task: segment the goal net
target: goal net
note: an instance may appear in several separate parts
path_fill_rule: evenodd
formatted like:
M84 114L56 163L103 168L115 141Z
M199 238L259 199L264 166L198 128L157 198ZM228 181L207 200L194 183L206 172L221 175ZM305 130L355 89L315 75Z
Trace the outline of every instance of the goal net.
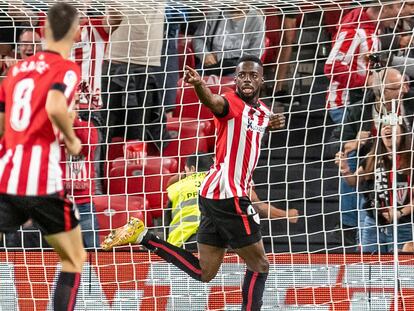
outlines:
M215 155L215 125L212 113L200 103L193 87L183 80L185 66L195 68L214 95L237 90L234 75L239 57L247 54L257 56L262 61L264 82L259 96L274 114L283 113L286 118L286 128L265 134L257 167L253 175L253 188L259 199L255 204L268 208L267 217L261 217L262 235L270 266L262 310L414 310L414 263L412 257L412 135L414 58L412 40L414 5L409 1L267 1L226 1L87 0L74 2L81 13L81 28L70 57L80 66L82 76L75 107L77 114L74 126L84 145L81 157L70 157L61 152L65 189L79 208L84 241L88 253L75 310L239 310L245 265L230 249L217 276L208 284L198 283L176 268L139 246L121 247L109 252L101 252L99 244L110 231L125 224L131 216L142 219L153 233L196 252L195 235L199 213L183 214L184 205L174 208L175 195L186 192L187 200L197 198L197 191L189 193L182 187L169 187L196 171L202 171L203 163ZM35 225L28 221L17 232L0 235L0 310L52 310L51 297L59 266L57 257L41 236ZM36 0L0 2L0 46L2 79L14 64L44 48L45 13L53 2ZM192 233L179 227L188 220ZM180 234L171 236L178 227Z

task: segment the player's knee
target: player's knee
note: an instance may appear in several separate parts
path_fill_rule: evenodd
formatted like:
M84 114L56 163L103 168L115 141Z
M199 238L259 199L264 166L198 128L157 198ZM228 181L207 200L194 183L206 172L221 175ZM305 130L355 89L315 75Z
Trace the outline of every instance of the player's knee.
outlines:
M264 256L260 258L259 258L256 260L255 260L254 264L249 265L249 269L250 269L255 272L266 273L268 273L269 269L269 263L266 257Z
M201 280L203 283L207 283L211 281L216 276L217 272L218 271L202 271Z
M261 265L260 270L259 272L264 273L268 273L269 271L269 263L267 259L266 257L265 260L264 259Z
M70 255L63 259L62 260L62 266L64 270L76 272L81 272L83 267L84 262L87 260L87 255L86 251L83 249L80 251Z
M210 262L206 261L207 260L200 259L201 275L201 281L205 283L207 283L211 281L216 275L218 271L218 268L214 267L212 267Z

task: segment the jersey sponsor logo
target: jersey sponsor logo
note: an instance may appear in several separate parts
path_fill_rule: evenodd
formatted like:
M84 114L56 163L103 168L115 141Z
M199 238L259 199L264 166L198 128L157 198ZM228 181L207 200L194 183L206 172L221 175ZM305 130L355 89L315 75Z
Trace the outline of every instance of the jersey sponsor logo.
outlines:
M254 131L262 133L265 133L266 129L266 126L260 126L256 124L253 123L253 120L249 119L247 119L248 123L247 126L247 130Z

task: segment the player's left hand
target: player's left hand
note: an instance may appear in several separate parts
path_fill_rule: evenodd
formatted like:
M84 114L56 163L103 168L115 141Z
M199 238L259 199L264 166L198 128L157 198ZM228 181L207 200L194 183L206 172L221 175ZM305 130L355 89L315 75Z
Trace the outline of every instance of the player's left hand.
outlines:
M285 128L285 117L283 114L277 113L279 114L273 114L270 116L268 128L269 131Z
M289 209L287 213L288 221L291 223L296 223L298 222L299 212L297 209Z

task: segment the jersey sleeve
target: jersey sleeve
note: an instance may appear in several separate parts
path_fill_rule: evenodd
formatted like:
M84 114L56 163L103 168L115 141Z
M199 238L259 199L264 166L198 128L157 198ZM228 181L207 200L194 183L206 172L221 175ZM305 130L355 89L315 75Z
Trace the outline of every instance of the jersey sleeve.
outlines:
M225 101L225 105L224 112L220 115L215 115L216 119L220 122L224 122L234 118L242 113L243 109L241 100L235 100L234 96L238 96L233 93L225 93L221 96L223 97Z
M67 62L58 68L50 87L51 90L57 90L62 92L65 96L69 105L72 101L75 92L79 83L80 79L80 72L79 68L75 63L71 62Z

